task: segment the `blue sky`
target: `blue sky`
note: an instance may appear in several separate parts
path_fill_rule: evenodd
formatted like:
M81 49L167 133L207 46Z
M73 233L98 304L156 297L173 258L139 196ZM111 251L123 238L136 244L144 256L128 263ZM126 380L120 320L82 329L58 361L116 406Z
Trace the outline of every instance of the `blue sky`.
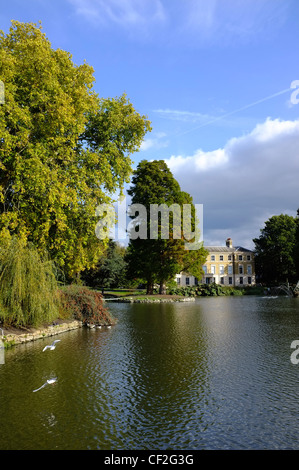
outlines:
M259 236L260 230L269 217L283 213L294 215L299 207L299 98L299 33L299 0L22 0L2 2L0 14L0 28L7 34L12 19L27 22L42 22L43 29L54 48L61 48L70 52L76 65L85 61L94 67L95 89L102 97L115 97L125 92L137 111L148 116L154 129L147 135L140 151L133 156L134 166L141 160L165 159L182 189L192 194L195 204L203 204L204 217L203 236L206 245L223 244L227 237L232 237L234 244L253 248L252 238Z

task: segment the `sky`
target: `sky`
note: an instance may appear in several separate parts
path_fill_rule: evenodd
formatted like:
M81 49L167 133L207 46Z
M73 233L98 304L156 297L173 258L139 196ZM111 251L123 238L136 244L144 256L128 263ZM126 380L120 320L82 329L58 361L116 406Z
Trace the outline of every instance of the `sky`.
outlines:
M250 249L254 248L253 238L259 237L266 221L274 215L285 214L295 216L299 205L299 0L20 0L1 1L0 16L0 29L7 34L12 20L40 23L53 48L63 49L71 53L74 63L79 65L85 61L94 68L94 89L101 97L116 97L125 93L139 113L148 117L152 125L152 131L147 134L139 152L133 155L134 170L141 160L165 160L183 190L192 195L194 203L203 205L203 237L205 245L224 245L226 238L231 237L234 245L240 245Z

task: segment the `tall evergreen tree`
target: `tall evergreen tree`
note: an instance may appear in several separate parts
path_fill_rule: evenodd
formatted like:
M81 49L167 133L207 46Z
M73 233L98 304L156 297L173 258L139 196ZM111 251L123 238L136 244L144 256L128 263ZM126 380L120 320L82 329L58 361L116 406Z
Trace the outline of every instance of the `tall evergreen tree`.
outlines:
M185 269L196 276L201 277L203 273L202 266L205 261L207 253L201 245L195 250L187 250L183 227L183 205L189 205L191 212L190 227L194 233L196 222L195 208L191 196L187 193L183 192L164 161L157 161L149 162L144 160L140 162L134 174L131 187L128 192L132 199L132 209L136 203L146 209L136 217L132 215L133 225L129 233L130 240L127 252L128 269L129 275L144 279L147 284L147 293L152 293L154 284L158 283L160 287L160 293L165 293L165 283L174 278L175 274ZM160 217L156 218L157 224L153 224L153 208L165 208Z
M126 263L124 259L125 255L126 249L118 244L114 240L109 240L109 243L105 253L100 259L96 267L95 268L82 273L82 278L89 286L97 288L112 288L121 287L126 284Z

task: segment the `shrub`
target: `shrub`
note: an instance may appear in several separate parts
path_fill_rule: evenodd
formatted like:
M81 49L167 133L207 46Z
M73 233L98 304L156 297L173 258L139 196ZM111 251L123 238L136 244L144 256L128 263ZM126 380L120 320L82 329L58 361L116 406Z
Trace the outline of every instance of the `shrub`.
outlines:
M194 297L201 296L214 296L237 295L243 295L243 290L238 289L230 286L224 286L214 283L209 284L201 284L197 286L184 286L180 287L176 286L170 287L167 292L168 294L175 295L190 296Z
M5 325L24 326L37 326L45 322L50 322L57 318L59 313L59 303L58 292L53 263L46 256L41 257L33 245L27 245L17 238L14 238L4 245L2 244L0 248L0 318Z
M88 287L76 285L69 285L71 286L66 286L59 289L60 297L60 316L65 316L72 317L83 322L84 323L109 325L115 323L115 319L111 315L107 309L103 305L103 298L101 294L88 288Z

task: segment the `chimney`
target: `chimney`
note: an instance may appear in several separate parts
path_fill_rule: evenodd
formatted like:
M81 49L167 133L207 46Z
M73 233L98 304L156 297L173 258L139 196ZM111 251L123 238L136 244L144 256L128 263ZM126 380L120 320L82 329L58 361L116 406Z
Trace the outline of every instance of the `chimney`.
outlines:
M226 246L230 248L232 248L232 239L231 238L227 238L226 242Z

